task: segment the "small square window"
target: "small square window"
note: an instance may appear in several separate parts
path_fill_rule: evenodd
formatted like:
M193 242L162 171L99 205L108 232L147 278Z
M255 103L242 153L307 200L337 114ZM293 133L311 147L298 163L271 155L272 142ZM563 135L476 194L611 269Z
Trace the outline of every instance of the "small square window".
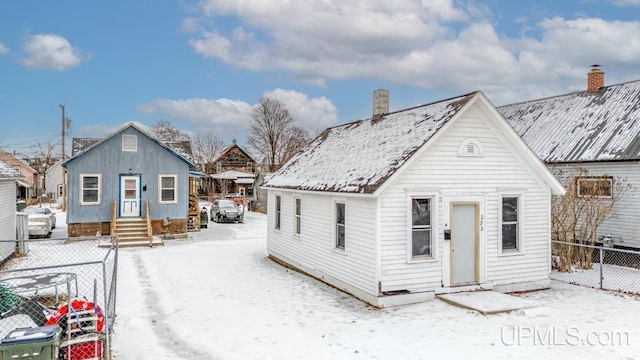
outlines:
M122 151L128 151L133 152L137 151L137 136L135 135L123 135L122 138Z

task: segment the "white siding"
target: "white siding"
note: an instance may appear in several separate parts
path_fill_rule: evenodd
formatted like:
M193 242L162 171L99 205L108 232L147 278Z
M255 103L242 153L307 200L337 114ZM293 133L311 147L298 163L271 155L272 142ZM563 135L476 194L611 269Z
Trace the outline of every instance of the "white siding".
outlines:
M293 193L289 191L269 190L268 213L268 250L269 254L333 285L351 292L353 288L377 297L375 235L375 200L310 193ZM344 200L346 207L346 251L336 250L333 235L333 213L334 199ZM294 195L302 198L302 226L301 237L294 236ZM274 230L275 194L281 195L281 223L280 230Z
M62 184L62 169L61 162L59 161L46 171L45 182L45 186L47 195L51 199L58 199L58 186Z
M476 199L484 199L481 209L484 220L484 227L480 238L487 243L480 244L480 267L481 281L496 285L545 280L549 279L549 246L550 236L549 211L550 193L523 164L522 159L517 158L517 151L502 141L503 137L485 118L483 113L472 108L460 119L431 147L411 164L381 196L381 221L380 228L381 250L381 291L401 291L418 292L441 287L448 276L449 253L448 246L443 243L444 224L449 224L448 214L449 200L453 197L458 201L466 196ZM408 262L408 222L410 214L407 203L408 193L438 193L433 209L437 211L433 220L433 237L434 257L430 261ZM503 189L518 189L524 192L524 248L524 253L513 256L499 256L498 221L499 192ZM484 150L484 157L458 156L458 148L469 137L479 140Z
M586 169L588 172L588 176L597 176L606 175L613 176L615 181L621 181L631 186L624 195L617 205L614 211L615 217L610 218L603 223L598 229L597 236L610 234L614 235L615 245L638 248L640 248L640 232L638 231L637 222L640 217L640 163L636 162L618 162L585 163L577 165L572 165ZM550 169L555 170L554 165Z
M16 230L15 226L16 222L16 185L14 179L10 180L0 180L0 240L16 240ZM15 246L15 242L0 242L0 262L3 261L13 253Z

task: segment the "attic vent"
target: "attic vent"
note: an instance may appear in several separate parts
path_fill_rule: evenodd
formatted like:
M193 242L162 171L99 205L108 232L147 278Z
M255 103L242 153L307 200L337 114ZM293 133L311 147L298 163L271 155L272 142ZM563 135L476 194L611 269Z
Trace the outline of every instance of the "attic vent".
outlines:
M471 138L468 138L463 140L458 149L458 156L464 156L479 157L484 156L484 150L479 140Z
M133 151L133 152L137 151L137 136L135 135L123 135L122 138L122 151Z

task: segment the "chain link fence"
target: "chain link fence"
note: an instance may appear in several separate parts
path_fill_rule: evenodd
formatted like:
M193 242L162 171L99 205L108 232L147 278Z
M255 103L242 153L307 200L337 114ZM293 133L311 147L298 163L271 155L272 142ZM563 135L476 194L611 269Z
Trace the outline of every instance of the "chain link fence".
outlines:
M0 339L16 340L15 344L6 340L0 341L0 358L43 358L35 356L49 346L59 350L59 359L71 360L88 359L110 359L110 345L112 326L116 313L116 284L118 261L117 241L112 245L107 237L89 240L49 239L34 239L14 241L0 240L0 248L6 249L12 246L16 250L5 261L0 270ZM29 345L34 340L19 344L17 335L23 335L26 328L42 328L41 334L49 333L56 326L60 326L56 336L51 335L50 344L44 346Z
M640 294L640 251L619 249L605 246L598 246L552 241L552 266L551 279L559 281L588 287L622 292L632 294Z

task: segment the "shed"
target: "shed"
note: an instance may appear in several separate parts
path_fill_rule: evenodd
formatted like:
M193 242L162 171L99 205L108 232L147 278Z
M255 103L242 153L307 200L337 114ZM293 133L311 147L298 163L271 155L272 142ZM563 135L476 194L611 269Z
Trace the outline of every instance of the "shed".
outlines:
M268 190L268 254L272 259L298 269L347 292L373 305L381 307L418 302L446 292L485 289L513 291L547 288L550 283L550 203L552 194L563 194L563 187L507 123L483 93L476 92L396 112L375 114L372 118L327 129L262 185Z

